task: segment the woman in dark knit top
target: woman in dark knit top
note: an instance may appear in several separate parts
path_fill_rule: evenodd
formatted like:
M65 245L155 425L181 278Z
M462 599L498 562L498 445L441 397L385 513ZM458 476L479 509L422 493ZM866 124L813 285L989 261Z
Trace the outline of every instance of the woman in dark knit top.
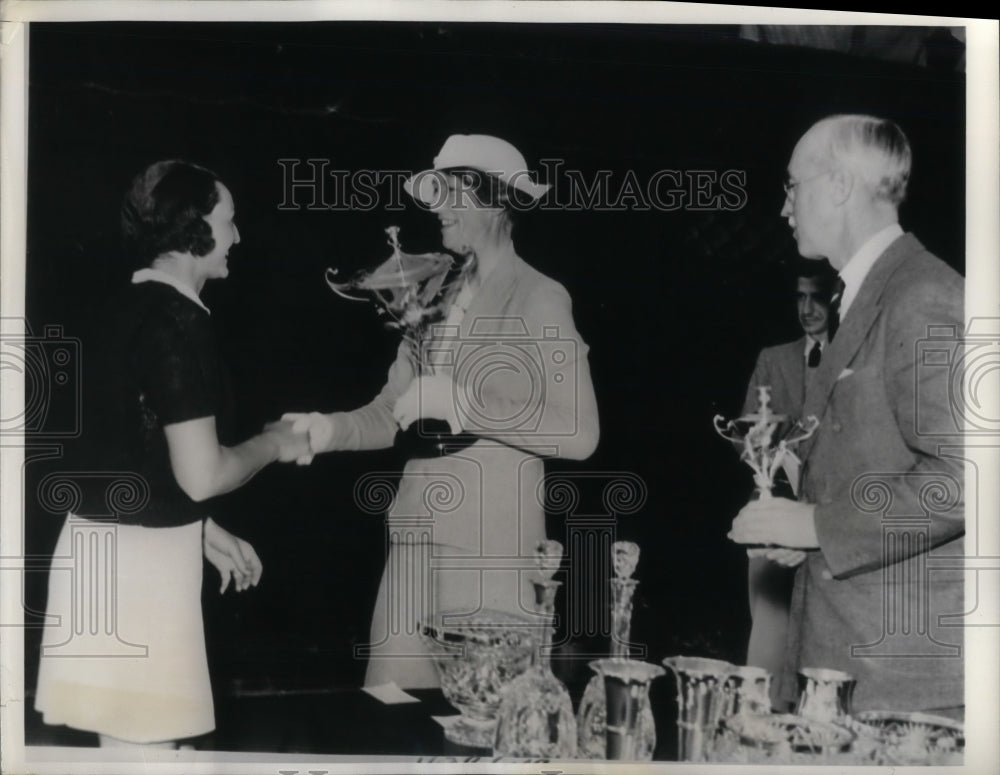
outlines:
M232 446L228 428L229 400L209 312L198 296L206 280L228 276L227 251L240 241L231 194L212 172L186 162L168 161L155 163L136 178L122 206L123 237L139 265L124 301L113 310L115 321L102 347L99 391L105 407L96 428L99 438L83 442L93 450L92 467L135 473L143 480L141 507L115 521L112 579L115 631L94 653L66 653L65 645L80 628L73 574L53 568L49 581L48 620L43 638L36 706L47 722L99 733L102 746L153 745L167 747L214 729L214 713L207 666L201 608L202 554L221 571L224 591L232 577L238 591L258 583L262 564L251 546L220 527L209 515L208 499L239 487L270 462L294 460L309 447L288 423L275 423L248 440ZM107 524L69 513L54 557L79 556L73 549Z

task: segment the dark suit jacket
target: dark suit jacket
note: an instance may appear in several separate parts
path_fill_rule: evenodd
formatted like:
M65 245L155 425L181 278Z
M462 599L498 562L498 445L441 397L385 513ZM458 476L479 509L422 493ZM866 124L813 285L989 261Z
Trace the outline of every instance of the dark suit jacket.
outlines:
M855 709L926 709L964 704L962 642L963 572L934 568L944 559L963 555L964 522L962 441L952 413L949 372L956 351L939 353L931 363L916 356L930 326L951 327L959 338L963 331L963 278L925 249L912 234L905 234L894 242L873 265L827 351L805 400L804 414L820 417L819 430L799 448L803 461L802 500L816 504L815 521L820 548L797 570L783 690L786 697L795 695L794 670L809 666L838 668L856 676Z

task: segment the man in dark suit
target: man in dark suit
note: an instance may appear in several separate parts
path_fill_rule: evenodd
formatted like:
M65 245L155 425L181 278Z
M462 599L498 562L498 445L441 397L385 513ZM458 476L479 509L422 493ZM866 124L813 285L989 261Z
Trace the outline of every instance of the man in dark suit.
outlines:
M802 262L798 270L796 297L798 319L804 335L792 342L764 348L759 355L747 390L743 413L747 414L756 411L758 402L757 388L764 385L771 387L771 409L794 419L800 419L805 395L806 381L811 381L817 370L828 341L829 307L836 275L826 261Z
M758 387L769 386L772 411L793 421L801 419L807 381L814 379L828 341L829 307L836 275L827 261L802 261L799 267L796 288L797 315L804 335L792 342L765 348L761 351L748 386L742 414L751 414L758 409ZM793 566L805 558L799 550L750 548L748 552L748 588L752 625L745 664L763 667L773 674L779 674L784 661L790 599L794 575ZM787 480L776 482L775 493L784 491L791 495L791 488ZM776 706L782 706L775 683L772 687L772 700Z
M820 418L819 429L799 450L803 468L799 502L781 498L746 505L734 521L730 537L743 544L773 545L805 550L805 559L796 571L782 688L784 697L795 697L795 672L805 667L836 668L855 676L854 709L924 710L960 717L964 710L962 638L963 575L960 568L964 533L962 438L953 416L949 369L932 367L915 356L930 330L952 332L939 349L956 348L963 332L963 279L898 225L898 208L905 195L911 161L909 141L895 123L867 116L835 116L818 122L798 142L790 159L783 212L804 258L826 257L839 273L843 289L830 308L841 323L806 394L803 415ZM955 362L954 353L942 351L934 362Z

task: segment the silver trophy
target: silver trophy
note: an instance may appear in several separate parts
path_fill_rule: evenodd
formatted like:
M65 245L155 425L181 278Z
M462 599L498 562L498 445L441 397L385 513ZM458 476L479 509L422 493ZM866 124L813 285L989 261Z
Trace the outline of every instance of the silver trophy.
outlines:
M678 697L678 760L698 762L710 759L721 720L726 708L726 683L736 667L730 663L721 660L699 657L678 656L665 659L662 663L676 674Z
M771 408L771 390L769 386L757 387L758 407L756 412L728 421L719 414L712 418L717 434L741 447L741 459L752 469L759 499L771 498L775 476L780 468L784 467L788 471L797 471L798 460L793 451L794 446L812 436L820 422L814 415L799 421L792 421L787 415L775 414ZM789 473L789 479L794 487L797 483L797 473Z
M770 691L772 677L769 671L761 667L753 666L734 666L723 688L725 701L722 715L724 719L742 715L757 714L765 714L771 712Z
M619 541L612 544L614 577L609 581L612 593L611 617L612 623L611 658L592 661L589 665L595 674L586 688L577 715L580 756L586 758L597 759L647 761L652 759L656 743L655 723L648 697L651 681L665 672L661 667L628 658L633 595L638 582L631 578L639 559L639 546L631 542Z
M799 698L796 713L804 718L824 722L842 722L852 714L851 702L856 680L852 675L838 670L823 668L803 668L799 673Z

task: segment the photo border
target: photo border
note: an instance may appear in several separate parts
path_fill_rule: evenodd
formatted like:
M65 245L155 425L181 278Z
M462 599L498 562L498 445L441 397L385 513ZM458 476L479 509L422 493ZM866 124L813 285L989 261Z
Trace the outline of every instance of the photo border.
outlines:
M32 2L9 2L0 7L2 70L0 86L0 259L0 315L8 321L25 318L25 261L28 23L47 21L317 21L404 21L674 24L708 23L945 25L966 27L967 116L966 183L966 319L997 317L1000 276L998 120L1000 85L996 21L955 18L664 3L597 2L523 3L493 2L303 2L110 2L41 0ZM418 764L411 758L338 757L327 761L313 756L228 754L217 752L149 751L138 765L134 754L98 749L33 747L28 757L24 744L23 685L23 638L15 636L21 605L20 585L10 582L21 567L9 547L23 546L23 443L6 436L0 442L0 490L3 494L0 521L0 621L5 625L0 635L0 735L5 773L181 772L192 773L278 773L282 771L373 772L555 772L564 769L559 765L443 763ZM993 693L1000 679L1000 630L992 626L967 629L967 744L965 766L948 770L979 774L997 766L998 697ZM997 482L979 481L977 510L966 518L979 521L966 532L979 531L978 556L987 562L1000 563L1000 538L995 517L1000 511ZM966 450L980 472L1000 470L1000 438L976 438ZM9 417L24 401L23 379L4 373L0 395L0 416ZM573 761L572 772L625 771L626 765ZM975 585L975 573L967 573L967 596L971 601L995 585ZM687 771L688 763L653 763L642 770ZM973 472L967 471L967 486L974 485ZM997 406L997 395L986 397Z

